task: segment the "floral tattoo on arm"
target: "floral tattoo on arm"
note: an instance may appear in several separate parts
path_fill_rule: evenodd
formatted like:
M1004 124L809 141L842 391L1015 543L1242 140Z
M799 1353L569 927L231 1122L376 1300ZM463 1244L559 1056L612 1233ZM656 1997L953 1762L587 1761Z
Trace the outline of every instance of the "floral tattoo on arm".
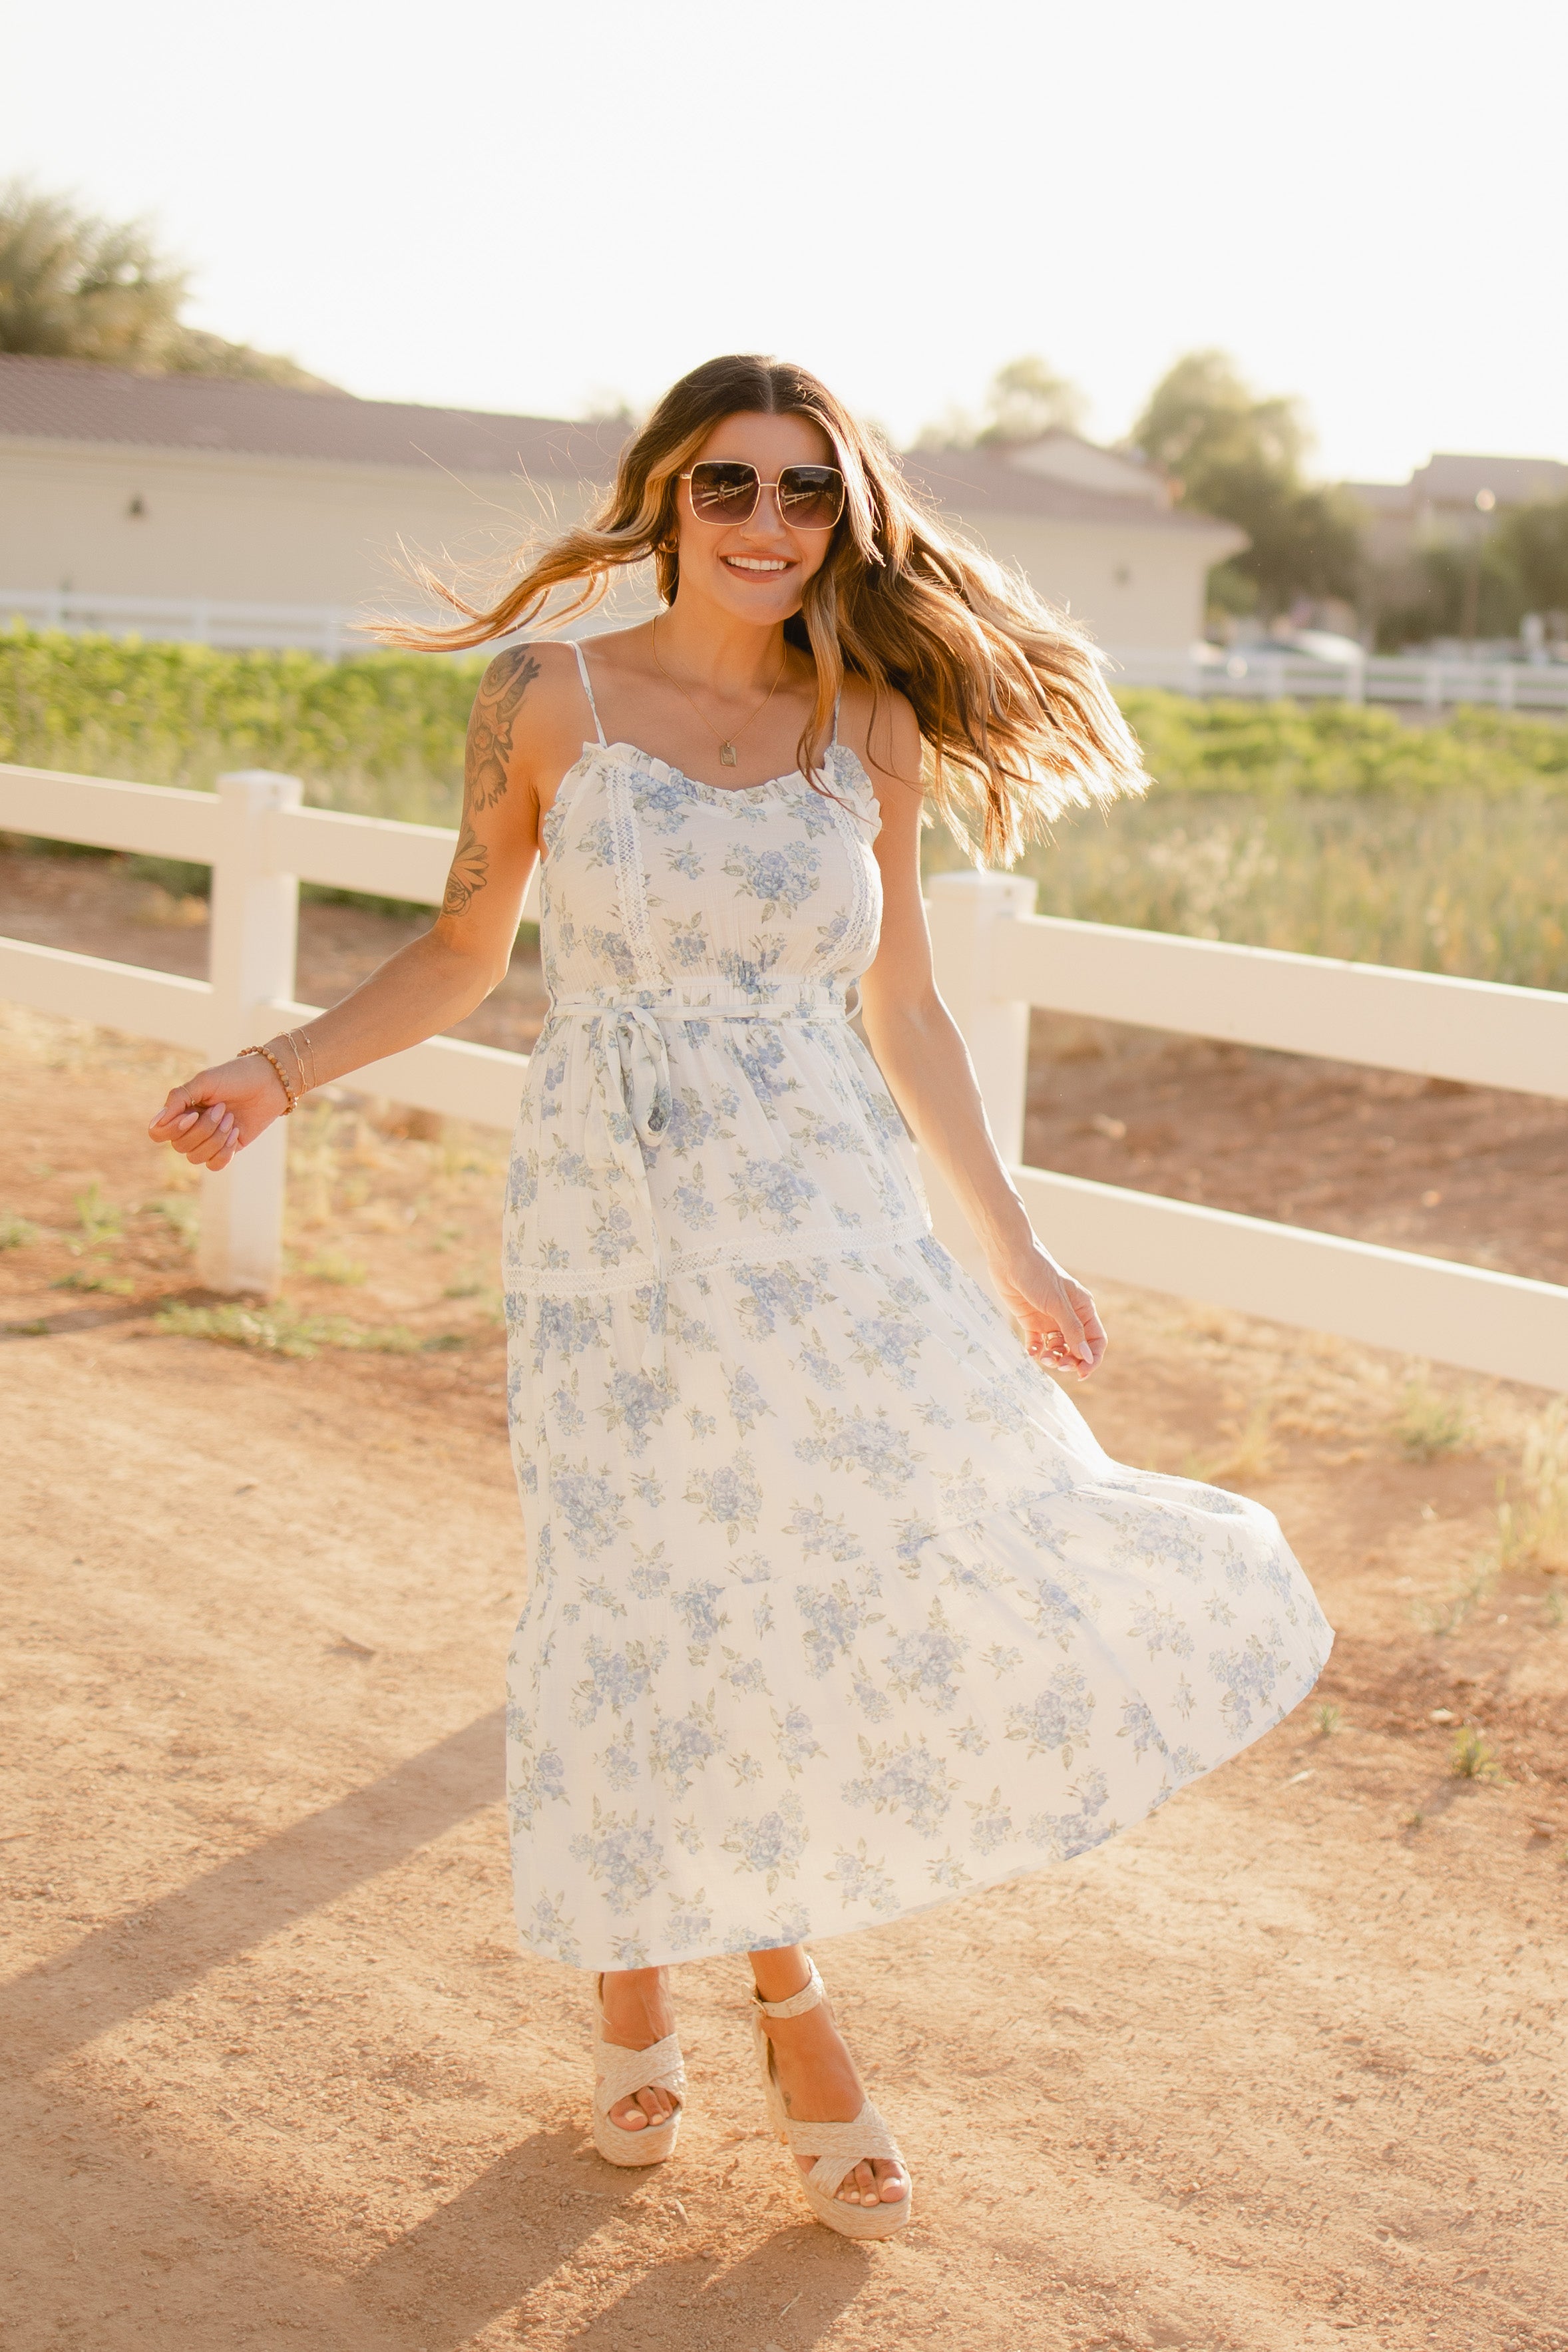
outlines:
M477 834L473 818L497 806L508 792L515 719L529 688L540 674L540 663L527 648L520 647L500 656L487 669L470 716L466 750L464 812L460 834L442 902L443 915L462 916L489 879L489 849Z
M488 880L489 849L477 836L470 822L465 818L442 901L442 913L452 917L463 914Z
M488 668L474 706L468 736L466 784L468 808L480 814L498 803L507 792L514 722L528 688L540 674L540 664L527 648L520 647L502 655Z

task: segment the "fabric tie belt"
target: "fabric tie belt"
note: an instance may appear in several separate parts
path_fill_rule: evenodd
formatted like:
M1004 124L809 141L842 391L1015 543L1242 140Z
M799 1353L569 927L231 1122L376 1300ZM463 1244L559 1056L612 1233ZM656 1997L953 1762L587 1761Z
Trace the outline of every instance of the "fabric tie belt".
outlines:
M804 981L766 984L752 990L727 982L692 982L641 990L591 992L552 999L547 1027L563 1019L589 1020L596 1024L590 1039L611 1141L626 1146L634 1135L641 1145L656 1150L674 1113L668 1050L661 1022L705 1018L759 1021L844 1019L847 1013L842 982Z
M603 1189L598 1233L603 1264L646 1268L648 1282L661 1286L667 1277L667 1250L649 1182L648 1161L671 1125L675 1108L665 1027L672 1022L733 1021L844 1021L847 1011L843 982L798 981L744 987L721 982L695 981L638 989L611 989L555 997L535 1054L542 1056L556 1024L580 1023L592 1078L582 1142L586 1160L602 1173ZM644 1375L658 1381L665 1379L663 1307L657 1302L634 1330L624 1331L616 1344L632 1349Z

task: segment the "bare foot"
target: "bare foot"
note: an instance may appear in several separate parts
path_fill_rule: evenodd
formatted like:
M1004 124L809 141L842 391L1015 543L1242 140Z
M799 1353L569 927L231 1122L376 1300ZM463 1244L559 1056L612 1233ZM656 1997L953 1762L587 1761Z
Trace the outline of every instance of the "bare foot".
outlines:
M787 2113L796 2122L853 2121L865 2103L866 2092L826 2000L792 2019L761 2018L773 2047L775 2074ZM847 2173L836 2193L841 2200L864 2207L900 2201L910 2193L908 2179L896 2160L867 2158ZM752 1955L759 1990L765 2000L784 2000L804 1989L809 1978L805 1952L793 1948ZM796 2157L802 2173L809 2173L817 2158Z
M601 1979L601 1999L604 2014L604 2040L615 2046L637 2052L648 2048L675 2030L675 2018L660 1969L605 1972ZM649 2085L615 2103L608 2111L611 2122L632 2134L663 2124L678 2110L679 2100L662 2088Z

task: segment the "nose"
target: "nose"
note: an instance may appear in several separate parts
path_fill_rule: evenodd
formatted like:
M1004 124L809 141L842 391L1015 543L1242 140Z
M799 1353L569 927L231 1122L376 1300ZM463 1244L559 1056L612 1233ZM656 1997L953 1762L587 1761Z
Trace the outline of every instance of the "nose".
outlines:
M776 483L764 482L761 486L756 508L742 529L751 534L782 538L787 536L787 530L779 503L779 494Z

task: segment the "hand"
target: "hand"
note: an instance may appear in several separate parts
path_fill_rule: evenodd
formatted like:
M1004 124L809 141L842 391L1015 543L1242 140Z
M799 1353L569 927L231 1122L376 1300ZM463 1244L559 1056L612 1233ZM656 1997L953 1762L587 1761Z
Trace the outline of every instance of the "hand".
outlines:
M1103 1357L1109 1340L1089 1291L1062 1268L1037 1243L1032 1242L1023 1249L991 1261L990 1273L1004 1306L1023 1329L1026 1349L1032 1359L1062 1369L1072 1363L1080 1380L1089 1376Z
M170 1090L163 1107L149 1124L148 1134L154 1142L165 1142L191 1161L215 1174L228 1165L237 1151L255 1139L288 1106L279 1076L263 1055L246 1055L201 1072L194 1079Z

